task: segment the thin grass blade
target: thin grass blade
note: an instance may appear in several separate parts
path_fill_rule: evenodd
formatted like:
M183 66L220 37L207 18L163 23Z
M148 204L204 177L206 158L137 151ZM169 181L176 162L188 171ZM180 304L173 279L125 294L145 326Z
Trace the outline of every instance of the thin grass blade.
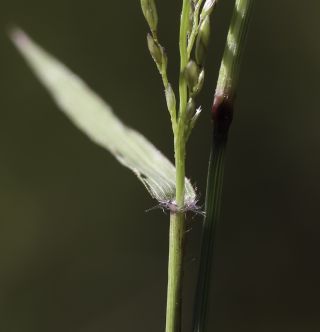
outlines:
M11 32L10 36L13 42L44 86L46 87L59 107L79 129L83 131L92 141L106 149L116 157L119 162L134 172L145 186L153 198L161 202L174 201L176 189L175 182L176 172L174 166L164 155L141 134L125 125L116 117L111 108L78 77L62 64L36 44L21 30L16 29ZM185 202L186 206L192 205L196 199L196 194L189 180L186 179L185 190Z

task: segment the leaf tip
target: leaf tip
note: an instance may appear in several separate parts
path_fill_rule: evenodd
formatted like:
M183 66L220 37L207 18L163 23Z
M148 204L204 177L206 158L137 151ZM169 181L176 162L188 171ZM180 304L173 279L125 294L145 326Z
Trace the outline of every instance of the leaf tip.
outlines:
M21 48L25 48L29 41L29 39L27 35L23 30L16 26L12 26L8 28L8 35L9 37L16 47Z

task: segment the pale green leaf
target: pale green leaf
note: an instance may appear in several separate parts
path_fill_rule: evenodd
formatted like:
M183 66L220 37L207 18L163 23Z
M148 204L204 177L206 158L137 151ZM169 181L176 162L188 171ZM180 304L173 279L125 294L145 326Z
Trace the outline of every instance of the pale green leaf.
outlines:
M42 83L48 90L59 107L71 120L81 130L93 141L109 151L125 166L132 170L139 178L146 187L151 195L160 202L175 201L175 167L160 151L138 132L126 126L115 116L110 107L79 78L63 65L33 42L23 31L16 29L11 34L11 39L24 57ZM190 206L195 204L196 195L190 181L186 179L185 194L185 205Z

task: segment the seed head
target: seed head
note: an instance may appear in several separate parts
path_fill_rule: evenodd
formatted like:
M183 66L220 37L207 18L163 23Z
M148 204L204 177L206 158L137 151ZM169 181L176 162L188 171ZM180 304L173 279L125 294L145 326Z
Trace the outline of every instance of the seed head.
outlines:
M198 81L196 86L195 87L193 91L193 95L196 96L202 89L204 83L205 73L204 69L202 69L199 75Z
M187 125L185 129L186 138L189 139L191 133L200 115L201 111L201 107L200 107L196 109L195 103L193 98L190 98L187 105Z
M185 70L185 75L188 86L190 91L192 92L197 85L198 83L200 71L200 69L196 63L192 60L187 64L187 66Z
M190 121L192 119L196 112L196 107L195 102L193 98L190 98L188 102L187 107L186 114L187 112L187 117L189 120Z
M202 71L200 73L198 82L198 86L200 90L202 89L204 81L205 76L205 72L203 68Z
M176 106L176 100L174 92L171 86L171 84L168 84L167 89L166 87L165 93L167 105L169 111L174 110L175 110Z
M158 20L158 16L156 7L155 0L140 0L141 2L141 7L145 18L153 34L156 34L157 30Z
M148 48L152 57L159 68L162 66L163 60L163 51L162 53L161 47L154 39L151 34L148 34L147 36L147 40Z
M197 64L203 67L205 60L209 43L210 35L210 18L208 15L201 24L197 38L195 50L195 55Z

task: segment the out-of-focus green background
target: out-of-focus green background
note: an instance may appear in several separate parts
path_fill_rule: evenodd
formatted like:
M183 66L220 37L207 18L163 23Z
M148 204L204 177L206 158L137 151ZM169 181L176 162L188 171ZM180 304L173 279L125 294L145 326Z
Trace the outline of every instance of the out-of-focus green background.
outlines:
M121 166L106 152L93 144L62 115L9 42L4 30L11 24L19 24L40 44L63 61L84 79L113 106L116 113L128 124L142 132L172 159L172 138L160 80L145 46L146 25L140 12L139 1L27 0L2 0L0 7L0 321L0 332L101 332L164 331L165 309L168 218L159 211L144 212L155 204L132 174ZM222 332L291 331L315 332L320 330L319 301L320 203L320 119L319 96L320 52L320 3L316 1L283 1L257 1L242 72L236 113L229 144L223 207L223 219L218 232L214 280L210 318L211 330ZM188 159L188 175L197 185L203 201L210 134L209 111L233 1L221 1L215 13L206 84L200 99L204 112L189 144ZM159 1L160 37L169 55L171 77L176 77L178 65L177 42L180 1ZM200 218L189 219L185 279L184 331L190 331L191 307L199 244Z

